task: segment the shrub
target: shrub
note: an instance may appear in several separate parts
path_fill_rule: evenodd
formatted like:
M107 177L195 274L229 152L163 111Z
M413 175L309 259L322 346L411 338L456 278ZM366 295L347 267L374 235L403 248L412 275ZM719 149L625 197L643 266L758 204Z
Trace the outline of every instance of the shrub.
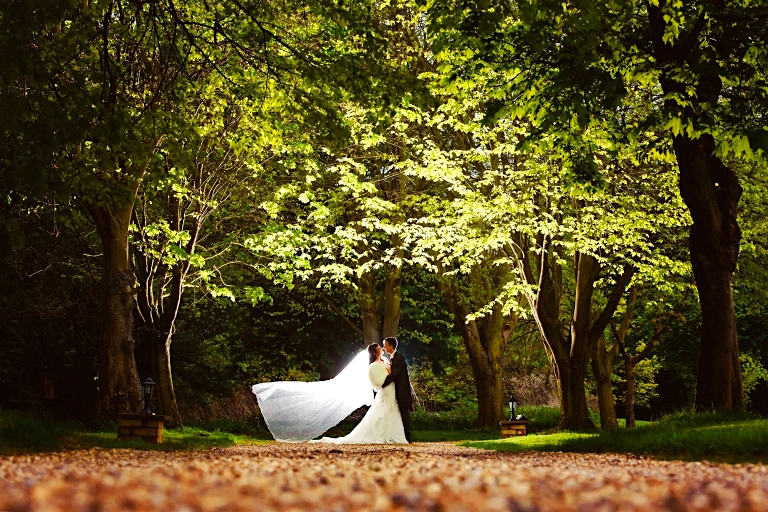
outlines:
M445 411L453 409L463 402L471 402L475 400L476 392L470 366L460 360L456 367L448 367L440 374L436 374L430 364L424 363L412 366L409 370L409 377L420 408L429 412Z
M456 430L471 429L476 428L478 415L478 411L477 404L470 402L462 402L450 410L438 412L428 412L421 410L417 411L412 414L411 422L413 430L427 431Z
M11 411L0 410L0 453L13 453L43 451L58 451L61 447L61 438L68 435L72 435L84 427L80 424L73 421L58 423L49 418L36 416L31 414Z
M262 436L270 434L262 417L260 414L255 414L244 420L230 420L222 419L202 421L187 421L183 424L186 427L194 428L211 432L217 432L255 436Z
M523 414L531 421L527 430L531 433L546 432L554 429L560 420L561 415L559 407L543 406L524 406L517 409L518 414Z
M753 390L757 387L761 380L768 381L768 372L762 365L759 359L753 357L746 353L742 353L740 356L742 373L744 398L745 405L749 405L750 395Z
M449 410L438 412L428 412L421 410L412 413L412 430L417 431L450 431L476 429L478 414L477 404L470 402L465 402ZM535 433L553 430L557 425L560 419L560 411L558 407L540 406L525 406L517 409L517 413L525 415L530 421L529 432ZM599 422L599 415L592 419Z

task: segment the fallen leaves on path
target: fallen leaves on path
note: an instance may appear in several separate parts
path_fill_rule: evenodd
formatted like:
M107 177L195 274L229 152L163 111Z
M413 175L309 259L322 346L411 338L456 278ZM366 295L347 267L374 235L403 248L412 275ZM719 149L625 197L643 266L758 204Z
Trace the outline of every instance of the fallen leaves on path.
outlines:
M169 452L97 449L0 458L0 510L16 511L147 510L210 511L326 510L330 511L397 510L461 511L576 510L710 510L735 511L768 510L768 467L760 465L728 465L658 461L621 455L549 453L508 454L460 447L445 443L416 444L408 446L345 446L271 443L266 445L237 447L198 452Z

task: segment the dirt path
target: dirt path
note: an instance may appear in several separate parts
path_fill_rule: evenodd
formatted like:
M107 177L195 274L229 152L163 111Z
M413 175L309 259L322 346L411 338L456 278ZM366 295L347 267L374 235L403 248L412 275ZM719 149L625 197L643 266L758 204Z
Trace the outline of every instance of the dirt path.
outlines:
M444 443L417 444L406 447L382 446L342 447L274 444L197 452L152 452L128 450L93 450L0 458L0 511L158 510L209 511L327 510L332 511L371 510L491 511L498 510L768 510L768 467L760 465L718 465L706 463L661 462L616 455L585 455L554 453L506 454L458 447Z

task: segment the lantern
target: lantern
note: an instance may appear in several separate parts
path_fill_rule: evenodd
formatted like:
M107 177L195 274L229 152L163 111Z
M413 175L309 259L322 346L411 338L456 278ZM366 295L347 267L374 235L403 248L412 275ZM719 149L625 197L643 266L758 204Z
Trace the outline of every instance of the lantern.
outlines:
M150 409L150 402L153 394L154 388L156 384L149 376L142 385L144 408L140 414L153 414Z
M516 419L516 409L518 405L517 399L513 396L515 395L510 395L509 398L510 417L510 421L512 421Z

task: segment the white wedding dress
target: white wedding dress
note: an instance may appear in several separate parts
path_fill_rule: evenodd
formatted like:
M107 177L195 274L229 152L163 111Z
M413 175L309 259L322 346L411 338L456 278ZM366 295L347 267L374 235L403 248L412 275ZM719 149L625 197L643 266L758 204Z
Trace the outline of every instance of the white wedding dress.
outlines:
M288 442L305 442L316 438L343 420L360 407L367 404L370 408L363 419L349 435L342 438L322 438L320 442L347 444L407 443L395 395L395 385L391 384L385 388L380 388L387 376L386 366L378 361L368 365L368 351L361 351L334 379L311 382L286 381L257 384L252 387L265 423L276 440ZM379 391L374 399L373 390Z
M341 444L408 444L405 435L401 416L395 396L395 385L391 384L384 388L380 387L388 375L386 367L382 362L377 361L369 365L368 375L371 386L377 393L372 405L360 423L346 436L339 438L324 437L314 442Z

